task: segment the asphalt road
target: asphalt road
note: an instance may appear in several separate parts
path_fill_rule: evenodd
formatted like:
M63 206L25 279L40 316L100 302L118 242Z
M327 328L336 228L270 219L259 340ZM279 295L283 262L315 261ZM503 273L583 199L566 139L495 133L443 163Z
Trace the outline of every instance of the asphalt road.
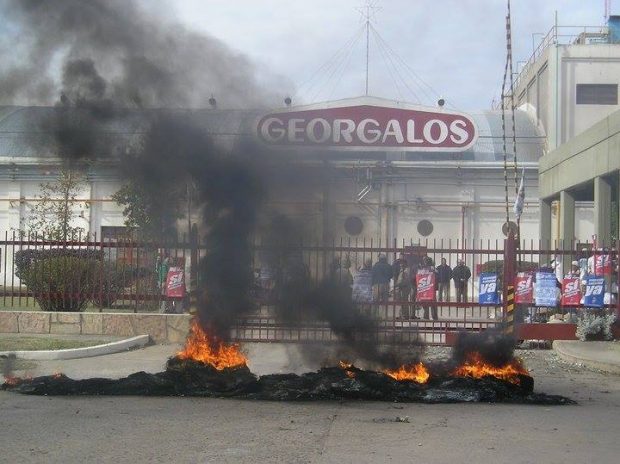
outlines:
M551 351L520 352L536 381L536 390L568 396L578 401L580 405L554 407L482 404L433 405L353 402L333 403L281 403L215 399L110 397L32 397L0 392L0 434L1 462L34 463L135 463L150 462L203 463L369 463L396 462L435 463L616 463L620 454L618 423L620 416L620 376L601 373L563 362ZM149 350L69 362L63 366L40 365L36 373L59 368L89 374L99 366L108 374L119 373L141 366L147 370L157 370L174 347L153 347ZM294 366L296 360L287 360L288 365L275 366L275 361L285 362L286 349L265 345L254 349L256 371L266 371L271 361L274 371ZM397 422L396 417L409 418L409 422Z

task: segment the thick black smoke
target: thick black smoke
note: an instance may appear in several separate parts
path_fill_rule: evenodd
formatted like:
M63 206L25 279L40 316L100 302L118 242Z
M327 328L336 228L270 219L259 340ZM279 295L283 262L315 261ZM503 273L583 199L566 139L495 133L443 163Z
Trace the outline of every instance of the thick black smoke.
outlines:
M412 343L405 349L398 349L391 343L399 340L378 339L379 328L377 320L369 315L361 312L352 299L350 284L342 280L342 275L334 269L317 282L310 279L310 271L303 258L300 239L303 235L302 226L297 222L283 215L276 215L268 226L263 227L264 241L262 245L262 259L275 273L276 312L278 319L292 326L319 321L326 321L335 335L345 344L346 350L336 349L342 359L357 362L365 362L367 366L394 368L406 362L416 362L422 357L423 343ZM313 349L305 351L310 361L317 362L322 357L330 357L333 350L314 346Z
M260 107L266 103L275 103L275 96L257 83L255 67L242 55L234 53L217 39L193 32L161 16L155 17L133 0L3 0L0 4L0 11L7 40L0 43L3 62L0 71L0 101L16 104L52 105L57 102L61 87L70 102L81 99L102 101L107 98L126 107L209 108L209 99L213 94L226 107Z
M253 170L251 161L240 153L224 151L218 148L204 131L194 125L188 116L160 115L153 123L145 139L143 148L137 157L130 158L130 169L133 174L132 181L140 185L149 197L160 198L162 202L178 202L178 197L167 198L161 195L164 185L179 185L183 187L190 181L196 186L200 204L204 205L204 216L207 233L204 241L207 248L206 258L201 262L200 279L202 283L199 294L199 312L201 321L222 338L226 338L236 317L252 309L249 290L253 282L253 275L251 266L252 252L249 238L254 231L263 196L261 183Z
M272 253L265 257L277 271L278 316L290 324L319 319L329 322L334 332L349 345L356 357L386 365L398 364L397 354L379 349L376 322L359 313L348 290L329 276L324 281L312 282L297 249L290 245L302 235L302 228L293 228L284 221L276 221L265 230L256 230L269 185L276 183L290 190L299 188L302 180L313 184L308 170L285 164L281 158L241 142L225 152L197 124L190 109L209 107L212 94L224 107L268 107L276 98L257 83L255 70L245 58L232 53L215 39L192 33L178 25L152 17L132 0L6 0L0 7L4 19L20 41L16 51L1 50L4 55L13 57L0 69L0 99L6 103L55 105L45 128L54 134L59 154L74 165L82 161L110 157L120 160L120 171L152 204L169 213L179 207L188 184L195 185L199 203L204 209L207 254L201 263L199 301L200 321L223 339L238 316L252 310L250 291L253 282L251 238L255 233L265 236ZM119 145L118 136L108 137L109 126L125 125L129 133L144 132L139 141ZM161 215L160 230L174 230L176 215ZM141 123L138 132L134 126L136 113ZM262 166L252 163L258 157Z
M82 162L111 157L119 160L121 174L160 214L156 215L162 223L154 225L164 233L174 231L177 210L189 184L196 186L199 205L204 208L207 254L201 265L200 320L224 338L231 324L238 315L251 309L249 290L252 283L250 236L253 232L262 197L260 181L247 156L234 152L225 152L197 125L188 109L209 107L212 94L227 107L269 106L270 93L257 84L254 67L244 57L233 53L215 39L190 32L179 25L151 16L132 0L7 0L0 7L9 27L19 32L21 54L0 70L0 99L7 103L30 103L55 105L43 129L54 134L58 153L75 168ZM118 131L109 137L109 127L125 123L128 133L143 132L140 141L127 140L119 144ZM136 132L136 114L141 123Z
M477 352L489 363L495 366L501 367L510 362L514 356L515 339L512 337L505 335L498 331L492 330L488 330L480 333L460 333L453 348L452 355L453 360L456 365L462 365L467 358L469 354Z

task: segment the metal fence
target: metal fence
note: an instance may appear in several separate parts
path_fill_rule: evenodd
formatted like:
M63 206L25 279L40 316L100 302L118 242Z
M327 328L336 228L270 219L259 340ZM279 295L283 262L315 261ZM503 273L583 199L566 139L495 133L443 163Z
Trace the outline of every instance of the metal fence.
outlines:
M276 318L275 308L278 303L278 285L293 264L302 266L311 284L317 285L326 280L351 279L354 287L358 276L372 268L383 254L392 267L400 258L414 274L428 258L436 268L443 260L452 270L462 259L472 275L465 283L462 298L458 300L454 280L447 285L447 294L437 294L433 301L418 302L414 290L403 292L391 285L381 291L375 284L369 297L359 299L352 295L360 312L367 314L376 321L376 331L358 335L387 343L410 343L418 339L430 344L448 344L451 334L461 330L479 331L495 327L503 323L506 315L503 300L491 305L479 303L478 278L482 272L497 272L501 289L506 249L506 240L467 241L445 240L394 241L387 243L371 239L347 239L325 244L300 240L294 243L253 242L252 266L255 278L252 294L254 304L237 322L232 332L233 339L243 341L332 342L337 338L327 323L320 321L306 321L302 324L285 323ZM187 298L166 293L166 271L175 267L188 277L197 267L197 262L207 254L208 244L182 237L179 241L162 243L140 241L138 237L117 237L102 239L92 236L85 240L80 236L65 241L49 240L41 236L23 236L7 231L0 243L0 303L4 309L47 309L49 305L72 310L127 312L182 312L188 310ZM552 266L559 275L567 272L572 261L583 259L587 250L597 249L592 243L549 244L531 241L519 243L516 249L516 271ZM574 322L574 315L583 310L581 305L566 307L538 307L533 304L519 306L517 323L544 323L553 318L558 322ZM607 310L617 311L617 265L618 243L605 250L613 264L613 272L608 276L610 299ZM54 249L66 258L40 259L41 253L54 256ZM93 270L83 265L84 260L93 263Z

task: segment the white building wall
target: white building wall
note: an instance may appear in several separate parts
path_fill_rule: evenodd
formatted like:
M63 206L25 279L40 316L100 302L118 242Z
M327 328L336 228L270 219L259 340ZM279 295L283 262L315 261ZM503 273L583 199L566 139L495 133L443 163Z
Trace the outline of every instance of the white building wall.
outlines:
M606 45L598 44L596 45L575 45L563 47L561 59L562 63L561 70L562 82L561 86L562 120L562 134L561 141L563 144L620 108L620 105L594 105L576 104L576 84L620 84L620 45Z
M531 106L530 114L536 115L539 125L547 136L547 152L571 139L618 109L620 105L592 105L576 104L576 84L620 84L620 44L595 44L579 45L565 45L551 46L545 50L534 64L528 67L524 74L519 77L518 86L515 90L518 106L526 110Z

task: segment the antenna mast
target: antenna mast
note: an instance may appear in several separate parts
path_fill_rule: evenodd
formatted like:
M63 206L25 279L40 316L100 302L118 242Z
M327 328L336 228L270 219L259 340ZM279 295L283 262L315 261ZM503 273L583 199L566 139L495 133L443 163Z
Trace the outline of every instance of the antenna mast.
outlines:
M365 96L368 96L368 92L369 70L369 40L370 18L370 12L371 4L369 0L365 6L366 8L365 16L366 22L366 65L365 88Z
M606 22L609 18L609 15L611 11L611 0L605 0L605 12L603 16Z

